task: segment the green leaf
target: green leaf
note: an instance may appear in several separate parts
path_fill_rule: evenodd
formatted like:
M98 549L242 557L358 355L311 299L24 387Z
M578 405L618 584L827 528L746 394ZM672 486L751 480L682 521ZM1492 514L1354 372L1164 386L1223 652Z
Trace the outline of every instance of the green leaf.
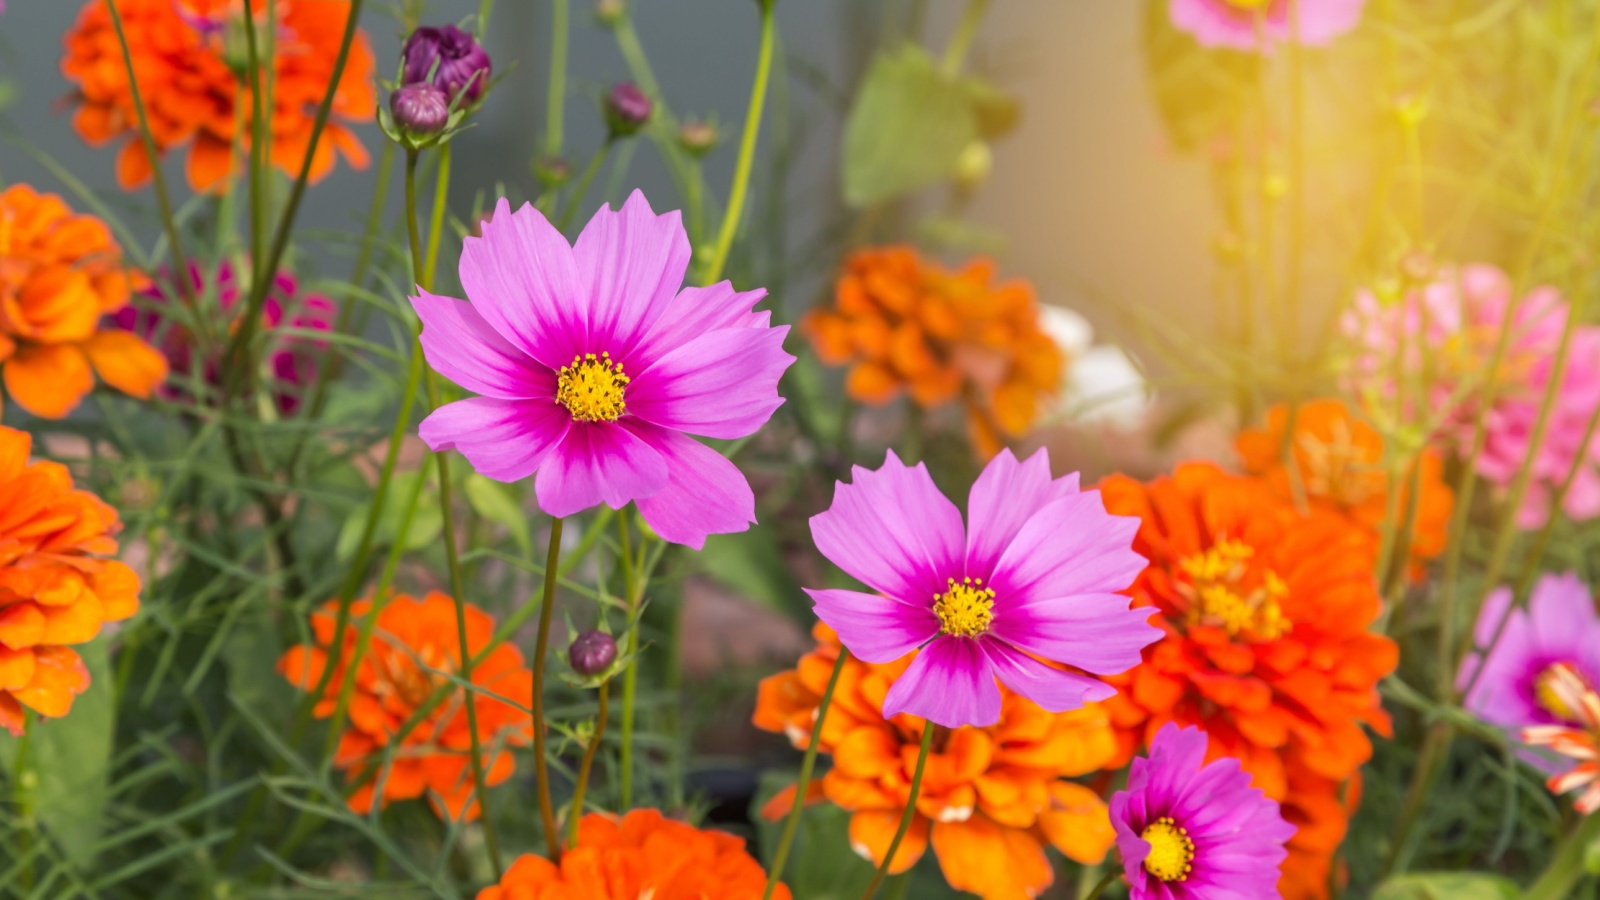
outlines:
M393 477L386 492L386 498L373 540L373 547L388 547L395 543L410 495L418 480L428 474L419 470ZM411 550L423 548L435 542L442 529L442 515L436 502L429 502L426 492L431 483L424 485L424 496L419 498L406 535L405 548ZM336 548L336 556L341 561L349 561L354 555L364 528L370 505L363 504L350 512L341 528Z
M464 492L469 504L484 519L504 526L523 555L528 557L532 550L532 541L527 516L521 504L506 485L473 472L464 479Z
M265 614L247 614L232 630L222 651L229 692L261 715L266 721L279 722L287 721L293 712L299 692L278 672L277 663L283 648L277 629Z
M1390 879L1379 886L1373 895L1373 900L1511 900L1519 895L1519 887L1507 878L1486 873L1417 873Z
M769 608L804 621L810 618L810 603L791 577L774 532L766 525L754 525L747 532L709 536L698 558L705 571L728 587Z
M980 137L986 140L992 140L1011 132L1021 120L1022 109L1020 100L1014 95L1004 91L987 81L973 76L965 76L959 80L958 86L970 104L975 115Z
M943 75L925 50L911 44L876 56L853 103L846 123L842 161L845 201L853 207L864 207L951 178L961 151L980 135L979 118L964 84Z
M91 687L75 699L68 715L59 719L31 718L26 757L25 791L36 818L75 866L86 869L93 861L93 849L101 832L103 810L109 791L109 771L115 727L115 682L107 648L108 638L104 637L75 648L90 672ZM15 770L18 740L0 731L0 761L9 773Z
M1600 838L1588 844L1584 851L1584 866L1586 871L1592 875L1600 875Z

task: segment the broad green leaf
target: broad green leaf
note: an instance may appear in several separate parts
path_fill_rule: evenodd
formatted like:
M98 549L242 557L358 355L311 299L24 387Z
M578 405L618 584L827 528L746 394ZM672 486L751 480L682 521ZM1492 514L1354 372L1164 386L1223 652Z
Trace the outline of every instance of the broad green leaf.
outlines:
M35 816L72 863L83 870L93 862L93 849L101 832L103 808L108 795L110 762L115 728L115 678L109 660L106 636L75 648L91 674L91 686L75 699L67 716L55 720L32 716L26 754L25 787ZM15 771L18 740L0 731L0 762L9 774Z
M703 569L719 581L743 595L773 610L802 619L809 617L810 603L791 577L775 536L768 526L756 525L741 533L708 536L704 550L698 557Z
M527 514L508 486L473 472L464 479L464 492L469 503L476 512L486 520L499 524L506 528L522 554L527 557L531 552L532 543Z
M961 83L942 74L933 59L920 47L909 45L876 56L851 107L845 127L842 162L845 202L861 208L945 180L954 173L960 152L979 135L979 122L972 101Z
M1379 886L1373 894L1373 900L1509 900L1518 896L1519 890L1515 883L1501 876L1484 873L1417 873L1390 879Z

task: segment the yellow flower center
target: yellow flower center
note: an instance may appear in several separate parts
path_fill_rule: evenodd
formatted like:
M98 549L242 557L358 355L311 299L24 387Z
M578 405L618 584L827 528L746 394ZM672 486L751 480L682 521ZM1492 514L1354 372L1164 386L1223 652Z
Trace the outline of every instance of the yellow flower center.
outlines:
M1344 506L1358 506L1383 488L1382 474L1365 456L1365 452L1357 440L1349 422L1337 419L1332 424L1328 440L1308 434L1300 435L1295 439L1304 463L1303 475L1307 492L1314 496L1327 497Z
M1169 817L1162 817L1144 829L1141 838L1150 844L1150 850L1143 864L1148 873L1164 882L1183 881L1191 871L1196 847L1184 828L1179 826Z
M1544 669L1536 678L1534 688L1535 696L1540 706L1557 719L1566 722L1577 722L1581 720L1581 714L1563 695L1562 691L1558 690L1557 683L1564 676L1571 677L1568 673L1576 674L1575 669L1568 663L1555 663Z
M575 421L592 422L617 420L625 410L624 393L630 379L622 372L623 365L612 361L607 351L597 356L591 353L581 357L575 356L571 364L560 369L556 399L568 409Z
M1253 11L1265 8L1271 4L1274 0L1223 0L1226 4L1236 9L1247 11Z
M961 637L973 637L987 632L993 620L994 590L982 587L982 579L965 578L961 583L950 577L947 591L935 596L934 611L940 621L941 633Z
M1288 587L1273 570L1263 568L1253 571L1250 562L1254 555L1253 547L1236 540L1222 539L1206 551L1189 556L1180 561L1180 568L1189 578L1189 584L1179 584L1178 591L1190 601L1189 624L1221 627L1230 636L1258 640L1275 640L1290 631L1292 625L1283 614L1280 603L1288 594Z

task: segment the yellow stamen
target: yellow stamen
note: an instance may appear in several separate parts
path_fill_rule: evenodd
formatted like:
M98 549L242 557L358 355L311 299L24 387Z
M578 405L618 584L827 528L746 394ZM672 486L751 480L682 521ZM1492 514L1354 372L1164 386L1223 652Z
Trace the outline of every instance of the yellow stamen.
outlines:
M1250 11L1267 8L1274 0L1223 0L1226 4L1240 10Z
M1191 871L1195 852L1194 842L1188 837L1186 829L1177 825L1171 817L1162 817L1144 829L1141 838L1150 844L1151 848L1143 864L1148 873L1164 882L1183 881Z
M1236 540L1222 539L1205 551L1180 560L1180 569L1190 578L1187 584L1180 583L1178 589L1190 602L1189 624L1221 627L1232 637L1244 636L1255 640L1273 640L1286 634L1293 626L1282 613L1281 602L1288 594L1288 587L1272 569L1252 570L1253 547Z
M962 637L973 637L987 632L992 624L995 593L992 589L982 588L982 579L965 578L959 583L953 578L949 578L947 591L935 596L934 612L939 619L942 634Z
M575 356L573 362L559 371L556 400L566 406L575 421L592 422L617 420L625 410L624 393L630 379L622 372L623 365L612 361L607 351L597 356L591 353L581 357Z
M1534 691L1536 700L1543 709L1562 722L1577 723L1582 722L1582 714L1572 700L1580 698L1582 693L1587 687L1587 683L1570 663L1558 662L1547 667L1535 678Z

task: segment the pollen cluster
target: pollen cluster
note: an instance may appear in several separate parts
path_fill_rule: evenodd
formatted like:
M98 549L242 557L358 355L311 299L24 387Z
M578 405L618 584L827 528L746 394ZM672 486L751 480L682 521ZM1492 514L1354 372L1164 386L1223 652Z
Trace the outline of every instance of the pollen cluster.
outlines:
M592 353L574 357L572 363L560 369L556 399L568 409L574 421L592 422L617 420L625 410L624 392L631 379L623 373L623 364L612 361L607 351L597 356Z
M1180 563L1182 571L1189 576L1189 584L1180 586L1180 590L1191 602L1190 623L1221 627L1231 637L1243 636L1258 640L1275 640L1290 630L1291 624L1283 614L1280 603L1288 594L1287 584L1270 568L1253 572L1250 563L1255 549L1241 541L1221 539L1208 550L1184 558Z
M993 608L995 593L992 589L982 587L982 579L965 578L960 583L950 577L947 592L935 595L934 611L940 622L941 633L961 637L973 637L987 632L993 620Z
M1171 817L1161 817L1144 829L1141 838L1150 844L1150 850L1143 864L1148 873L1164 882L1183 881L1191 871L1195 852L1194 842L1188 835L1186 829L1177 825Z

